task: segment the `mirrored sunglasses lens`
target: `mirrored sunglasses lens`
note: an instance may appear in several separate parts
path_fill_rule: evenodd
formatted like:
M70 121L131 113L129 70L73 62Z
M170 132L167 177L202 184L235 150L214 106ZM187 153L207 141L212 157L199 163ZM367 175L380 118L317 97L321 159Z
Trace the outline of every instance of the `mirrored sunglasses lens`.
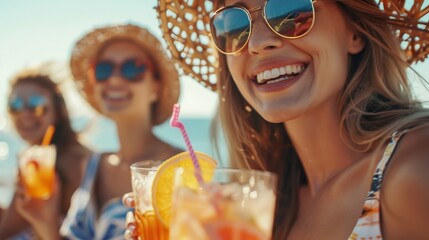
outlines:
M230 8L226 8L219 12L213 17L212 22L211 28L213 39L217 47L222 51L227 53L231 53L236 52L242 49L247 42L250 32L250 20L248 15L244 9L236 7L232 7Z
M101 82L106 80L112 75L113 69L113 64L108 62L100 62L96 64L95 69L95 77L97 82Z
M125 79L132 81L140 80L139 77L143 74L146 69L146 65L138 62L137 60L128 60L124 62L121 68L122 74Z
M295 0L286 2L283 0L268 0L265 9L265 15L268 23L276 32L285 37L299 37L306 34L311 28L313 24L314 12L312 0Z
M28 99L28 108L33 111L33 112L36 116L40 116L44 114L46 110L46 107L47 101L45 97L40 95L31 95Z
M14 113L20 111L24 108L24 103L22 98L14 98L10 100L8 105L9 111Z

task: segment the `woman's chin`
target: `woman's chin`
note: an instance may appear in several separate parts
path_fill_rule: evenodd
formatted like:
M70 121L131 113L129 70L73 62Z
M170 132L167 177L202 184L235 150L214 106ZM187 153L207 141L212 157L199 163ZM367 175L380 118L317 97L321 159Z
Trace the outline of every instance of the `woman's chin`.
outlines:
M264 120L271 123L282 123L293 119L297 116L295 116L290 112L292 111L285 111L284 109L278 110L271 110L266 109L258 111L257 111Z
M41 137L35 134L20 133L21 138L26 142L31 145L33 145L40 144L41 140Z

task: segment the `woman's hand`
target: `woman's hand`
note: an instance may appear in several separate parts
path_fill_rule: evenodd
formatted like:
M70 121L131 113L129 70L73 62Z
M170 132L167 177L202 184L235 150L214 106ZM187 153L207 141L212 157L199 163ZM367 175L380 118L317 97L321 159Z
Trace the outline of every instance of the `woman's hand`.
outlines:
M17 198L15 204L16 209L19 214L28 222L42 239L59 239L60 210L60 206L61 186L58 176L55 176L54 184L54 188L51 196L47 199L43 200L32 198L26 194L19 176L17 181L16 194Z
M138 230L137 223L135 219L134 215L135 214L131 211L127 213L126 218L126 228L127 228L124 235L125 239L138 239L139 233L138 235ZM134 208L135 206L134 196L133 193L125 193L122 199L123 205L130 208Z

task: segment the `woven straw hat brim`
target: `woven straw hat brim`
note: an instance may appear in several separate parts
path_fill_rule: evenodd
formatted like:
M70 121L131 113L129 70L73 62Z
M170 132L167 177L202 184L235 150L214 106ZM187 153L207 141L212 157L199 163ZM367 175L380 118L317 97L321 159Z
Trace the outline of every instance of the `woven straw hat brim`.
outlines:
M205 0L159 0L157 9L164 38L168 45L174 61L178 64L185 74L190 76L206 87L214 91L218 90L216 85L219 68L218 63L219 56L217 51L210 39L210 17L214 10L218 8L219 1ZM402 46L409 63L417 62L426 59L429 53L429 29L428 18L429 7L423 4L424 0L377 0L378 6L391 16L392 25L396 27L398 36L402 41Z
M93 96L93 87L89 81L88 72L90 68L101 48L110 42L118 39L125 40L129 40L135 43L139 46L154 59L154 64L159 73L161 84L161 91L158 102L156 103L154 115L154 124L157 125L162 123L170 117L174 105L178 100L180 92L180 85L178 73L172 62L161 43L154 35L144 28L131 24L123 25L109 26L95 29L87 34L78 41L73 48L70 63L71 71L79 90L82 95L93 108L102 114L100 109Z

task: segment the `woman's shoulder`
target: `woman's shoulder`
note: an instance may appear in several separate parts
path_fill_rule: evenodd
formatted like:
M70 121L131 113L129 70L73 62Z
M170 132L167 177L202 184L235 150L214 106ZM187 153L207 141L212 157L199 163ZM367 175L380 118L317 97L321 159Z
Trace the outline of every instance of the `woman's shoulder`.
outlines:
M426 126L409 130L404 134L398 146L396 151L392 157L392 165L397 164L398 170L404 174L408 174L412 172L415 174L417 169L418 171L422 167L429 167L429 125Z
M75 168L78 168L82 172L85 167L87 162L91 157L93 153L93 151L81 145L75 145L66 150L66 152L62 153L58 153L57 152L58 156L57 162L59 169L65 172L72 172L78 170Z
M408 236L409 239L429 239L429 234L426 227L429 226L429 164L429 126L409 130L402 138L390 162L385 175L382 191L382 204L384 220L407 226L402 226L403 231L409 230L411 234L427 234L421 235Z
M418 183L425 182L429 191L429 126L416 129L409 130L402 138L398 144L396 151L393 154L390 164L386 173L386 177L395 183L401 184L414 182Z
M118 157L117 154L117 152L100 152L102 153L97 153L101 161L108 160L110 158L114 157Z
M96 165L97 172L104 172L106 166L116 165L120 162L120 158L117 152L100 152L102 153L98 153L94 156L93 157L93 165Z

